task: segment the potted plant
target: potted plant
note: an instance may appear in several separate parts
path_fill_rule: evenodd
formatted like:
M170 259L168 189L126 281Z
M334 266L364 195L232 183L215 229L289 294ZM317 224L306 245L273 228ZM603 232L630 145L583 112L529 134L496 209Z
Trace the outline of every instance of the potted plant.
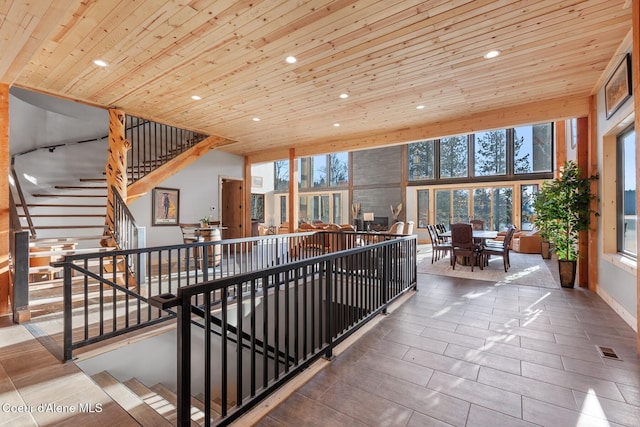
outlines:
M591 202L595 197L591 192L591 181L598 178L594 175L587 178L581 178L582 171L574 161L566 161L558 178L543 183L542 187L536 196L534 204L536 215L535 223L543 238L548 239L553 246L558 259L561 285L565 287L574 287L578 252L577 247L580 232L589 229L591 214L596 212L591 209Z

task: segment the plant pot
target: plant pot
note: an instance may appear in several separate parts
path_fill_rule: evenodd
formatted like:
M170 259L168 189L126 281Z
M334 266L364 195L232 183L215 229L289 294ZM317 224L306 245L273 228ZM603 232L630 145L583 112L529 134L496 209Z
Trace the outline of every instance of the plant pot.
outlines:
M559 270L560 283L563 288L573 288L575 282L577 261L573 260L558 260Z
M551 259L551 244L549 241L543 240L541 242L541 255L543 259Z

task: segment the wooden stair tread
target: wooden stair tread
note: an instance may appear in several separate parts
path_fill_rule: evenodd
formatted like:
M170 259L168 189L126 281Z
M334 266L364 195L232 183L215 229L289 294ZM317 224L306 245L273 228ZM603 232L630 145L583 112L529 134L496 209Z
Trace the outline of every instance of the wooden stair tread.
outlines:
M73 242L78 243L79 241L90 240L98 240L107 239L111 236L99 235L93 235L91 236L86 236L64 237L36 238L30 240L30 246L35 246L37 247L42 246L46 246L52 243L61 242Z
M52 188L59 189L65 189L86 190L107 190L107 186L74 186L68 185L70 186L62 185L57 185Z
M135 420L144 426L171 426L174 425L156 411L145 402L125 385L121 383L107 372L103 371L92 376L92 378L111 398L133 416Z
M76 208L97 208L106 209L105 204L29 204L25 205L29 208L46 207L55 207ZM23 204L17 204L16 207L23 207Z
M105 198L108 196L105 194L59 194L53 193L49 194L45 193L36 193L31 196L35 197L39 197L60 198Z
M117 248L114 247L101 247L97 248L71 249L61 249L59 250L53 249L49 251L30 251L29 256L32 257L48 257L46 256L56 257L68 255L84 254L101 253L113 251Z
M100 228L106 230L108 229L108 226L104 225L70 225L48 226L37 226L34 228L39 229L77 229L96 228Z
M31 214L30 217L35 218L54 218L63 217L68 218L73 217L77 217L81 218L85 217L90 218L88 217L95 218L102 218L106 217L106 214ZM19 214L18 217L26 217L26 214Z

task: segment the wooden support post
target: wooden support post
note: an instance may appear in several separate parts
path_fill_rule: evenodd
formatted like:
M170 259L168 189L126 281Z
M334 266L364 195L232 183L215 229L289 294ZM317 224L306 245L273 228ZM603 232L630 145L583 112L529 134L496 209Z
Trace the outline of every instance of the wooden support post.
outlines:
M289 151L289 201L288 205L289 221L289 232L292 233L298 228L298 182L297 178L298 174L298 164L295 157L295 148L291 148Z
M252 223L251 200L252 177L251 174L251 165L246 155L244 158L244 182L243 186L245 190L244 193L244 199L243 206L246 208L242 210L244 215L243 222L243 237L252 237Z
M128 182L127 167L127 152L131 147L130 143L126 140L125 129L126 116L123 111L116 109L109 109L109 140L108 157L106 165L106 179L108 194L107 203L106 224L110 230L114 230L114 198L113 191L116 190L123 200L127 200L127 186ZM113 246L108 242L112 239L105 239L101 242L103 246Z
M0 314L7 314L10 310L9 304L10 282L9 257L10 224L9 217L9 194L10 190L8 177L9 173L10 158L9 139L9 86L6 84L0 84L0 172L4 178L0 182L0 218Z

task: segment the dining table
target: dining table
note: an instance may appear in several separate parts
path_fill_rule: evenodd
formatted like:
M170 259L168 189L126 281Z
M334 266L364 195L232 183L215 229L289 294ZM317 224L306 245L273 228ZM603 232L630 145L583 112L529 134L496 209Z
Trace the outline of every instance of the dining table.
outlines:
M488 230L473 230L473 239L481 243L485 243L483 241L496 239L498 235L498 231ZM443 237L451 238L451 231L450 230L438 234Z
M472 235L475 243L484 246L486 240L491 240L496 239L498 235L498 231L488 230L473 230ZM469 265L470 261L464 257L458 257L458 263L465 265ZM439 234L442 237L451 238L451 231L449 230ZM485 263L489 262L488 261L488 257L485 258Z

